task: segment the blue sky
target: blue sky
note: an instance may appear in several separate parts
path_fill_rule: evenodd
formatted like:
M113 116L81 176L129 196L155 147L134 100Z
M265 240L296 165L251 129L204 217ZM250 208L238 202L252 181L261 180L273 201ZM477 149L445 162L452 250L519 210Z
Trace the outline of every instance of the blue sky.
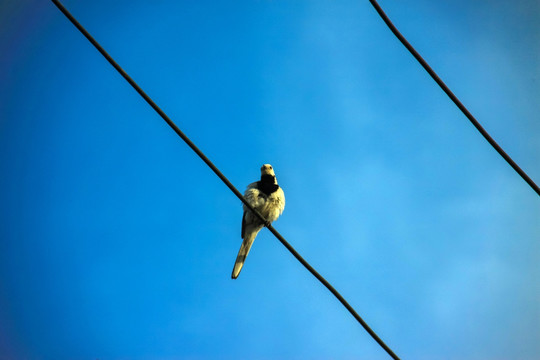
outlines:
M402 359L535 359L540 349L540 199L486 142L387 29L367 1L86 1L64 0L65 5L119 63L240 190L258 178L261 164L272 163L287 197L285 214L273 225L348 301ZM265 230L260 233L237 281L229 278L240 243L241 204L231 193L48 0L0 1L0 229L0 359L385 359L389 358L333 297ZM382 6L402 32L499 143L536 182L540 182L540 3L525 0L512 2L500 1L380 1Z

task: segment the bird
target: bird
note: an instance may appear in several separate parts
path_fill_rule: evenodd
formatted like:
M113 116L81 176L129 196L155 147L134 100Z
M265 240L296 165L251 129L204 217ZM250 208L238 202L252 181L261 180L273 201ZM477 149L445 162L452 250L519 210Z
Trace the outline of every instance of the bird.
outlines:
M242 219L241 236L243 240L235 262L231 277L233 279L237 278L244 264L246 258L258 233L264 226L268 226L282 214L285 206L285 196L283 190L278 184L273 167L269 164L264 164L261 168L261 176L260 180L252 183L247 186L244 196L248 203L254 208L266 219L266 224L248 209L246 205L243 206L244 213Z

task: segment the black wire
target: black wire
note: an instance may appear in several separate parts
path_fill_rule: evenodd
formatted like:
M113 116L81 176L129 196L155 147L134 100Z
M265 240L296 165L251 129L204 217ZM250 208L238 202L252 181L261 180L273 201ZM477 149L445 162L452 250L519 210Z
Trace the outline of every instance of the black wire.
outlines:
M51 0L60 10L73 24L94 46L108 61L130 84L144 99L167 123L184 141L212 170L247 207L251 211L265 224L267 220L255 209L249 204L243 196L220 171L173 122L134 81L114 60L99 44L88 32L67 10L58 0ZM311 266L271 225L266 226L282 244L291 252L294 257L332 293L371 336L393 359L400 360L397 356L378 336L334 287Z
M393 33L429 74L448 96L464 114L482 135L491 145L507 162L530 186L539 196L540 194L540 188L536 184L512 159L496 142L480 124L475 118L446 85L429 65L397 29L390 20L379 5L376 0L369 0L382 19Z

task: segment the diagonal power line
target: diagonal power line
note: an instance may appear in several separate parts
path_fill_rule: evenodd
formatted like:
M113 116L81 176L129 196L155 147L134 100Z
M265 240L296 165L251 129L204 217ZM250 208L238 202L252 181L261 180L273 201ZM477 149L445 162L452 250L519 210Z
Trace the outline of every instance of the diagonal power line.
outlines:
M372 5L383 20L392 32L415 58L448 96L470 121L474 126L490 144L507 162L530 186L539 196L540 194L540 189L536 183L530 178L497 143L482 126L441 79L429 65L406 39L398 30L385 13L377 2L376 0L369 0Z
M135 82L115 61L88 32L67 10L58 0L51 0L58 8L72 23L94 46L107 60L124 78L144 99L161 117L208 166L243 203L264 223L266 223L266 219L246 201L244 197L208 158L204 154L176 125ZM368 325L353 308L329 282L316 271L270 224L266 226L274 235L301 264L325 286L342 304L349 312L371 336L393 359L399 360L399 358L378 336Z

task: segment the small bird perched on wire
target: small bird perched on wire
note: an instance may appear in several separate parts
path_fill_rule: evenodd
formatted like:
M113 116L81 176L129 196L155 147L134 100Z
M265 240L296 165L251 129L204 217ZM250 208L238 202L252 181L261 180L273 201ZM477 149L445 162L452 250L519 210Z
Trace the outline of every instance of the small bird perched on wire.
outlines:
M248 186L244 194L246 200L251 205L268 221L264 223L244 205L244 212L242 220L241 236L243 240L242 244L238 253L231 277L236 280L244 264L245 260L258 233L264 226L268 226L280 216L284 209L285 205L285 199L284 192L278 184L273 168L270 164L264 164L261 168L261 180L253 183Z

